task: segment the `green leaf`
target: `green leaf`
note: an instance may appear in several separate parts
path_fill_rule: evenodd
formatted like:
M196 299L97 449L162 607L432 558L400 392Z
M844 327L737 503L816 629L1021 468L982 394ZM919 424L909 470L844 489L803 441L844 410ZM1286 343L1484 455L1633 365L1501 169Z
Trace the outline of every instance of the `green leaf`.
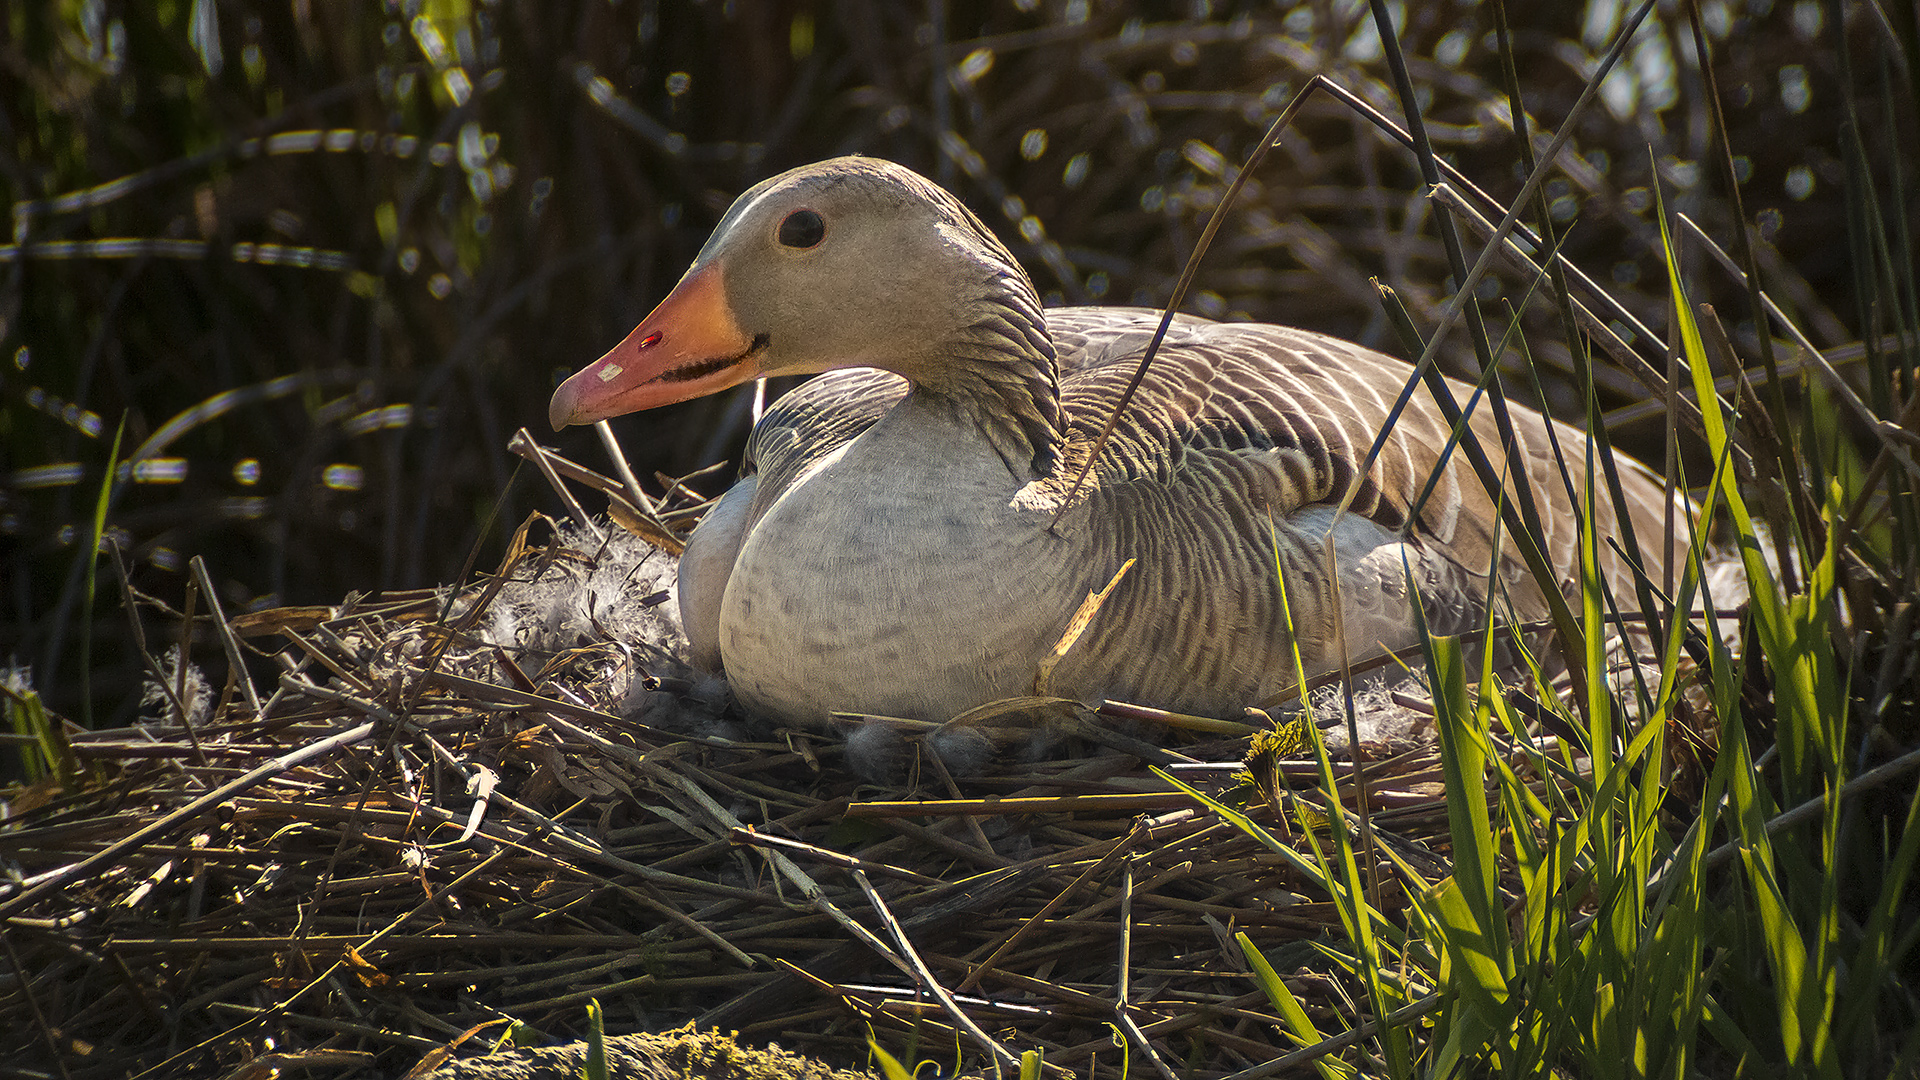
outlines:
M20 757L28 781L37 780L51 772L57 778L63 789L71 790L77 785L81 771L79 760L73 752L60 718L49 713L37 693L23 683L18 687L0 679L0 695L4 695L6 713L15 734L30 737L39 755L22 751Z
M1480 942L1474 955L1492 966L1484 982L1496 1000L1504 999L1513 968L1498 880L1499 860L1485 797L1486 735L1479 711L1468 701L1464 678L1464 663L1457 637L1438 636L1430 639L1434 705L1447 793L1446 803L1455 863L1451 896L1460 904L1459 918L1448 920L1451 930L1469 932Z
M597 1000L590 998L587 1004L588 1028L585 1044L585 1058L580 1074L586 1080L608 1080L609 1073L606 1055L603 1011Z
M1309 1046L1326 1040L1307 1015L1304 1008L1258 949L1244 932L1237 932L1235 939L1257 982L1286 1026L1286 1032L1301 1046ZM1327 1055L1314 1060L1315 1069L1327 1080L1350 1080L1358 1074L1353 1067L1337 1058Z
M913 1074L879 1044L870 1032L867 1039L870 1052L877 1060L884 1080L914 1080ZM1025 1069L1023 1061L1023 1077Z
M82 726L93 729L91 642L94 635L92 625L97 588L97 572L101 542L106 534L106 526L119 464L118 455L126 425L126 418L123 414L111 445L101 485L96 498L86 545L75 557L85 559L84 589L79 640L79 653Z

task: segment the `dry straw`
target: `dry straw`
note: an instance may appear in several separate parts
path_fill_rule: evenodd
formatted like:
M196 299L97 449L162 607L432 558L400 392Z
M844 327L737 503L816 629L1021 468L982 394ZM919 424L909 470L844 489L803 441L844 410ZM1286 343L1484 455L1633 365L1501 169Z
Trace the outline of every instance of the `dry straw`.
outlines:
M839 740L783 729L753 743L654 728L613 713L632 662L614 643L515 656L474 633L513 585L592 572L595 551L529 542L525 527L504 562L454 594L376 594L333 606L202 618L250 648L279 642L280 687L257 710L237 693L191 731L177 722L73 735L73 756L102 782L22 813L0 837L0 854L25 872L30 888L0 898L0 915L20 930L11 962L34 976L0 1004L6 1026L33 1031L36 1015L64 1018L43 1031L73 1076L163 1074L240 1063L273 1047L287 1066L349 1038L397 1072L476 1026L508 1016L548 1038L580 1037L590 997L623 1021L679 1016L840 1060L861 1059L869 1026L885 1044L935 1055L1044 1048L1049 1072L1119 1077L1130 1053L1224 1075L1292 1051L1232 936L1243 929L1275 956L1329 934L1339 920L1284 861L1143 770L1136 756L1100 750L959 782L929 768L917 799L864 787L842 766ZM1369 763L1373 830L1420 866L1445 865L1445 817L1435 754L1419 749ZM1265 805L1259 788L1233 778L1241 742L1217 737L1157 754L1206 788ZM1328 975L1299 980L1294 991L1315 1010L1347 1010L1357 988ZM1272 765L1269 779L1310 785L1315 769L1305 761ZM555 473L607 488L586 468L556 460ZM1116 717L1153 714L1115 704Z

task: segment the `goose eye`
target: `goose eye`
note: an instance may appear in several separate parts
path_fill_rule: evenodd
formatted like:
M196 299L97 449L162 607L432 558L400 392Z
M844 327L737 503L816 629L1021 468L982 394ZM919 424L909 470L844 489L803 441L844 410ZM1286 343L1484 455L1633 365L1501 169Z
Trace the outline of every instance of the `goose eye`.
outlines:
M782 222L777 233L779 242L785 246L797 249L807 249L816 246L824 237L826 225L821 215L811 209L801 209L789 214Z

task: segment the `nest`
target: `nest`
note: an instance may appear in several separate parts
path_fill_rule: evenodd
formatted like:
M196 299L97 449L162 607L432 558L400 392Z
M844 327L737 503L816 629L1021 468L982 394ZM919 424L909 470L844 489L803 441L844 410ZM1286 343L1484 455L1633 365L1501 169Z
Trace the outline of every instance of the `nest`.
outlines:
M843 737L757 725L676 661L668 554L584 521L540 544L523 525L500 566L454 590L383 594L211 621L229 653L277 645L278 687L264 696L237 665L219 701L180 666L166 667L165 717L130 728L67 734L75 775L27 789L0 840L0 856L20 876L0 893L10 968L0 1011L18 1072L71 1077L240 1074L300 1066L310 1075L393 1075L487 1052L509 1033L518 1047L581 1039L597 1000L608 1035L694 1024L848 1065L867 1061L869 1034L900 1059L986 1068L994 1055L1042 1049L1048 1075L1250 1077L1278 1072L1298 1049L1250 971L1239 933L1263 953L1315 1019L1363 1023L1365 991L1313 949L1340 928L1337 911L1294 865L1167 778L1210 792L1273 828L1287 788L1312 789L1320 768L1310 759L1263 758L1255 784L1241 771L1246 739L1205 732L1170 750L1115 729L1156 715L1118 705L1067 719L1065 755L965 778L923 753L903 790L865 784L846 765ZM1372 843L1395 849L1370 859L1377 905L1396 911L1404 866L1437 879L1448 865L1447 820L1436 752L1370 747L1362 777L1335 763L1350 804L1369 806ZM696 507L633 507L619 484L519 443L549 469L612 492L617 514L671 547Z

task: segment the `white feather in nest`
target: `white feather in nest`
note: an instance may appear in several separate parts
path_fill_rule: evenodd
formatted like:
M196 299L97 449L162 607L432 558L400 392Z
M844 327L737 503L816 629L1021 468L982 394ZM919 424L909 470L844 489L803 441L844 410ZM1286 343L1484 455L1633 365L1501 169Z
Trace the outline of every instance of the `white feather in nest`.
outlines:
M604 540L576 525L563 525L553 543L554 556L538 574L505 584L489 606L478 635L522 664L537 666L565 650L598 646L592 675L581 689L599 707L648 726L732 739L745 737L737 716L729 717L731 698L721 676L696 671L687 661L688 647L677 604L677 561L672 555L618 527L603 523Z
M488 608L485 638L504 648L550 653L598 641L618 641L677 661L685 655L686 643L675 599L675 565L671 556L620 529L609 529L604 540L576 526L563 526L555 539L556 556L542 573L505 585Z
M167 681L163 684L151 671L143 678L140 704L144 714L157 717L163 723L179 722L183 711L186 723L191 727L202 726L211 720L215 692L201 668L189 660L182 671L182 657L180 647L176 645L170 647L161 659L161 674Z

